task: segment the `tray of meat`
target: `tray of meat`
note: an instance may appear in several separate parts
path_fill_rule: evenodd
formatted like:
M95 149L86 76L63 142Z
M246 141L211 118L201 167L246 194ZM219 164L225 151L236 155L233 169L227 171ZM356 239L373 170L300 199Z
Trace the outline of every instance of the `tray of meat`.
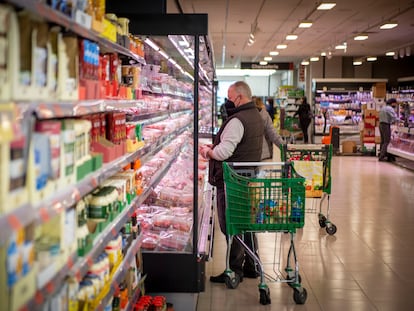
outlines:
M186 247L189 243L189 234L176 230L170 230L168 231L164 231L160 233L158 245L158 250L173 251L184 251Z

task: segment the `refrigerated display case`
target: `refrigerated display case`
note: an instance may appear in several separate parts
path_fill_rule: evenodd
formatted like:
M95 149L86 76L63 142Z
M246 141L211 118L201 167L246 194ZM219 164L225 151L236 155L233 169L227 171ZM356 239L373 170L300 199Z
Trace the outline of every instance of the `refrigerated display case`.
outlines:
M414 93L414 77L406 77L398 79L398 89L388 96L396 97L398 104L398 109L397 113L399 118L399 126L396 126L393 131L390 144L387 151L392 154L410 161L412 166L414 163Z

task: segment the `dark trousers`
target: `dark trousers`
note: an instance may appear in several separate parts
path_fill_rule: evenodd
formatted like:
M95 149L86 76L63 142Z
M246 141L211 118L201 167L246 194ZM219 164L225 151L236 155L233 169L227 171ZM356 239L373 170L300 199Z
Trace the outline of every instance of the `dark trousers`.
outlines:
M299 122L303 135L304 139L304 143L308 143L309 141L308 133L308 129L310 122L310 120L302 120Z
M246 255L246 263L245 260L245 250L241 243L234 238L231 247L229 262L230 264L230 269L237 273L241 275L243 274L243 262L247 270L254 266L254 262L252 261L248 255ZM217 187L217 212L220 229L227 239L226 228L226 219L225 215L226 209L225 192L224 187ZM257 252L257 246L258 248L257 240L254 234L247 233L245 236L245 242L252 250L252 241L254 242L255 250L253 251Z
M382 160L386 158L388 154L387 152L387 148L390 142L391 136L391 131L390 124L381 122L379 125L380 134L381 138L380 149L380 153L379 158Z

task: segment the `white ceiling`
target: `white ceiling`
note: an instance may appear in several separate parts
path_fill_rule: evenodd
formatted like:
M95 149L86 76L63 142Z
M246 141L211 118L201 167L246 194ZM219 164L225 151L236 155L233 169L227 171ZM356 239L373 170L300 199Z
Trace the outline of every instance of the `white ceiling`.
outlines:
M280 50L280 55L273 57L272 62L298 62L312 56L319 56L321 52L327 52L331 51L333 56L352 56L356 57L375 56L383 56L386 51L398 51L407 47L411 47L411 54L414 54L414 1L408 0L336 0L337 4L331 11L316 11L317 2L311 0L167 0L167 13L181 13L176 3L181 6L183 13L208 13L209 37L213 46L216 68L232 68L239 67L241 62L258 62L279 44L283 43L288 44L288 49ZM396 20L399 24L396 28L389 30L380 30L378 25L387 20ZM247 45L249 35L256 20L257 22L255 43L251 46ZM301 29L297 27L300 21L306 18L313 21L313 26L308 29ZM369 37L366 41L355 41L352 37L361 32L368 33ZM334 46L347 41L347 51L335 50ZM296 41L288 41L284 38L291 32L299 36Z

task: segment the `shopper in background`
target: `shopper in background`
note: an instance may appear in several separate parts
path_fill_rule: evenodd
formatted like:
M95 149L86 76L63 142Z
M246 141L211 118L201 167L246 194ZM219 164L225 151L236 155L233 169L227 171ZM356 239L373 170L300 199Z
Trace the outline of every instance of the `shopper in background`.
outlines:
M265 108L266 108L261 97L254 97L254 100L257 107L264 122L264 130L265 132L262 149L262 160L269 159L273 158L273 144L279 147L280 145L284 143L282 138L279 135L274 127L271 119Z
M391 124L397 120L397 116L394 109L397 102L395 98L390 98L392 99L387 100L386 105L382 107L379 113L379 127L381 139L379 161L386 161L391 159L387 152L387 148L389 144L391 137Z
M235 107L228 119L222 125L214 141L213 145L207 145L201 146L199 151L202 156L209 159L209 183L216 186L217 194L217 211L220 228L222 233L226 235L226 223L225 219L226 205L222 163L223 161L230 162L256 162L261 160L261 156L264 130L263 122L259 112L252 100L250 87L244 81L238 81L231 85L228 90L228 99ZM243 278L244 248L236 239L233 239L230 255L230 268L240 276L240 282ZM224 283L226 276L224 272L219 275L210 277L210 282L220 283Z
M274 119L275 110L274 107L274 102L273 98L269 97L266 100L265 107L266 105L266 109L273 123Z
M303 132L304 142L306 145L309 141L308 134L308 128L310 124L312 119L312 115L311 108L307 101L307 99L305 96L301 98L301 104L300 104L298 109L295 113L294 116L299 116L299 121L302 132Z

